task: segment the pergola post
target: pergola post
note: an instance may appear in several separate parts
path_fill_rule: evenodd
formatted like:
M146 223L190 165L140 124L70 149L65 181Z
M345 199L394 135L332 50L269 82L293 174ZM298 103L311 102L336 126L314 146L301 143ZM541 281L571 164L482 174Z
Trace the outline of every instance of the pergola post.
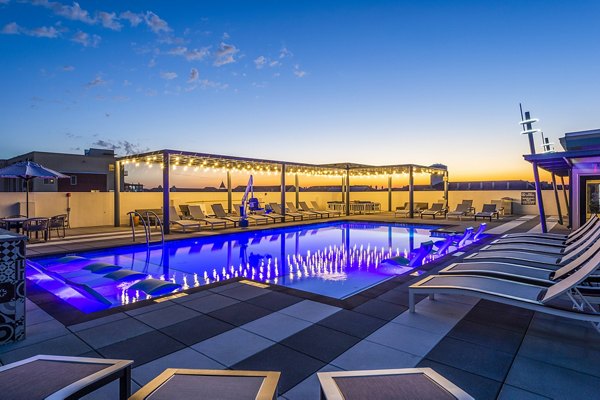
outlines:
M232 208L233 210L232 203L232 189L231 178L231 174L230 170L227 170L227 205L228 213L232 213Z
M349 166L346 171L346 179L345 208L346 213L345 211L346 216L350 216L350 180L349 182L350 176L350 171Z
M286 183L285 179L286 171L286 166L283 162L281 165L281 196L280 200L281 206L282 215L284 215L285 217L286 211Z
M170 159L170 155L168 152L164 152L163 155L163 219L164 233L169 235L170 231Z
M569 200L565 186L564 177L562 176L560 176L561 180L562 190L566 206L566 208L569 214L570 214L570 211Z
M562 212L560 204L558 191L556 182L556 178L554 173L552 173L551 176L552 177L553 189L556 203L559 221L559 225L563 225L563 219Z
M448 199L449 191L449 174L447 170L444 173L443 181L444 181L444 196L445 206L447 210L449 207L449 197Z
M295 205L297 209L299 206L299 177L297 172L295 175Z
M388 178L388 211L391 212L392 210L392 175L389 175Z
M544 208L541 188L541 184L539 178L539 173L537 164L534 160L533 164L534 178L535 184L536 196L538 200L538 206L540 217L540 221L542 233L547 233L546 217Z
M414 169L412 165L410 165L409 168L409 216L410 218L414 218Z
M113 209L114 213L114 227L120 227L120 188L121 184L120 182L121 178L120 173L121 163L117 160L114 165L114 205Z

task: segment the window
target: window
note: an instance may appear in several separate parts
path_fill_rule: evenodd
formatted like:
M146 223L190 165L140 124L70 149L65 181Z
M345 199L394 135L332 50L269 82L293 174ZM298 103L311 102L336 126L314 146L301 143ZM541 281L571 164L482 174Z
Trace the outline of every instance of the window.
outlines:
M53 184L55 183L55 179L53 178L44 178L43 183L46 185Z
M72 175L71 177L70 175L70 183L72 186L76 186L77 184L77 176Z

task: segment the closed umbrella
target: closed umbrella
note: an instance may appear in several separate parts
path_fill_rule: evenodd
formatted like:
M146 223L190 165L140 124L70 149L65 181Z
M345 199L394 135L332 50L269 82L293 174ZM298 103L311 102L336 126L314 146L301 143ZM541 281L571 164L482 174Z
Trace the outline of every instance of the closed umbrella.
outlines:
M0 170L0 178L20 178L26 181L26 215L29 219L29 181L35 178L70 178L68 176L30 161L21 161L1 169Z

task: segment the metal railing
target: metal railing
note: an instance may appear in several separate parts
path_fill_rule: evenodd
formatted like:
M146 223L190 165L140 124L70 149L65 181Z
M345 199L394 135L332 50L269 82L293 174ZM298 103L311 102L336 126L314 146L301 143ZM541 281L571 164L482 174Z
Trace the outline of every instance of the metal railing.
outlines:
M160 228L161 238L161 243L164 244L164 228L162 222L156 213L149 211L145 211L143 215L136 211L132 211L127 213L130 219L130 224L132 231L132 239L134 243L136 240L136 232L135 228L136 224L135 217L137 216L144 229L144 235L146 243L149 246L151 243L151 224L150 217L152 216L154 220L155 227Z

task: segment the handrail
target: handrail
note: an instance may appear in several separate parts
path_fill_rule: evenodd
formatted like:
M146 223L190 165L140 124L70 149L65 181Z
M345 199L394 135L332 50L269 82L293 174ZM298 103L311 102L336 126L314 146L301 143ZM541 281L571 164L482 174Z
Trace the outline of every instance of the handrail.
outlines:
M138 216L144 227L144 231L146 240L146 244L148 245L150 240L150 235L149 228L146 222L146 221L141 214L136 211L132 211L127 213L128 216L129 214L130 219L130 223L132 231L132 238L134 243L135 241L135 229L134 216Z
M154 218L155 222L155 227L157 223L160 228L161 236L161 243L165 244L164 243L164 227L162 221L156 213L152 211L145 211L145 215L148 221L148 230L150 226L150 216L151 214ZM148 235L149 239L150 237L150 232Z

